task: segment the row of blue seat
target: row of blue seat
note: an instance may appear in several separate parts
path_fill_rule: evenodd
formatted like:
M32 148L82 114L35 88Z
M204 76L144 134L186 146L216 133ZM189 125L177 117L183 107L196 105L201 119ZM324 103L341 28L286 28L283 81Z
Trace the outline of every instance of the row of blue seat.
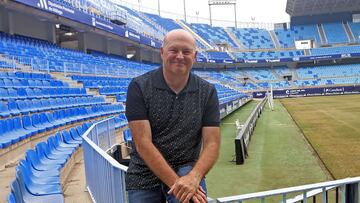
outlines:
M15 99L21 99L42 98L66 97L83 96L91 96L86 94L86 89L84 88L76 88L62 87L40 88L29 88L31 87L26 88L16 87L12 88L6 87L0 87L0 100Z
M30 149L26 151L26 155L24 160L20 160L19 164L16 169L16 179L11 184L11 191L8 197L8 202L12 203L39 202L45 202L64 203L64 197L61 187L60 176L60 171L79 147L82 143L82 136L86 130L90 127L91 123L85 123L81 126L73 127L70 131L65 131L59 132L48 138L47 142L41 142L36 145L34 150Z
M115 118L115 127L116 129L121 128L122 128L128 125L128 121L125 115L125 113L121 113L120 115L115 117L114 120Z
M35 99L29 100L31 99L18 100L10 99L7 101L7 105L0 101L0 117L17 116L15 115L23 114L34 113L43 111L56 110L64 108L68 108L85 106L98 104L106 104L105 99L101 97L67 97L63 98L53 98Z
M0 71L0 78L17 78L34 79L52 79L51 75L49 74L40 73L22 72L10 72Z
M127 95L125 94L119 94L121 95L116 95L116 98L117 102L124 102L122 103L126 102L126 99Z
M103 80L101 81L82 81L84 87L87 88L93 88L102 87L123 86L128 86L129 82L130 84L130 80L128 81L111 81Z
M120 105L94 105L90 107L84 107L68 109L64 110L64 109L51 112L37 114L33 114L30 116L24 115L20 120L20 117L8 118L9 119L0 120L0 148L5 148L20 141L30 137L38 133L41 133L62 126L81 121L88 119L92 119L100 116L104 116L112 114L124 112L124 106Z
M0 87L69 87L69 84L65 83L61 81L56 80L40 79L18 79L0 78Z
M119 87L100 87L99 89L99 93L102 95L111 95L122 94L126 94L127 92L127 90L128 86L121 86Z

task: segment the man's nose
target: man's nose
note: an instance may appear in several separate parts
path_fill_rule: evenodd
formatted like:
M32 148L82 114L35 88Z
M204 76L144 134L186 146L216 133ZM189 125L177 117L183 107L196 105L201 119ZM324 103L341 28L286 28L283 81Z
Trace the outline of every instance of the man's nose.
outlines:
M184 55L182 51L178 51L177 56L176 54L176 58L184 58Z

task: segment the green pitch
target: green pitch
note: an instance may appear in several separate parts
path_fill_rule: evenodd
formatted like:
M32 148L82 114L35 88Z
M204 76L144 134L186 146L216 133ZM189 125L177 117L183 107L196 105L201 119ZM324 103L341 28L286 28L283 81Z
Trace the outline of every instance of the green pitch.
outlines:
M206 179L210 198L215 198L249 193L280 188L324 181L331 179L321 161L317 158L316 154L309 145L299 129L294 122L286 110L278 100L274 100L275 108L273 112L266 107L259 120L256 127L249 146L249 156L245 161L245 165L236 165L232 162L235 153L234 148L234 140L236 132L235 125L235 120L239 119L243 124L256 105L257 101L252 101L223 120L221 124L221 135L222 139L220 156L218 162L209 173Z
M302 130L304 134L334 178L338 179L347 177L360 176L360 95L348 95L344 96L336 96L316 97L289 99L280 100L288 110L298 125Z

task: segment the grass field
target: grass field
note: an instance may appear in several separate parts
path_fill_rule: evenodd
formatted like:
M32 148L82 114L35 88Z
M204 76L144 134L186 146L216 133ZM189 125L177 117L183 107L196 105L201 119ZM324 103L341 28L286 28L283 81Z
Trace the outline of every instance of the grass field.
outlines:
M345 96L308 97L303 98L283 99L280 101L287 109L309 142L313 147L332 175L337 179L353 176L360 176L360 95L347 95Z
M259 119L249 146L249 156L245 161L245 165L236 165L232 161L234 154L234 140L236 132L235 125L235 120L238 119L243 123L256 105L256 101L251 102L224 119L221 124L221 133L222 139L220 156L217 163L207 176L207 181L209 196L213 198L235 195L267 190L318 182L328 180L331 178L302 134L286 110L277 99L275 102L275 110L271 111L266 107Z

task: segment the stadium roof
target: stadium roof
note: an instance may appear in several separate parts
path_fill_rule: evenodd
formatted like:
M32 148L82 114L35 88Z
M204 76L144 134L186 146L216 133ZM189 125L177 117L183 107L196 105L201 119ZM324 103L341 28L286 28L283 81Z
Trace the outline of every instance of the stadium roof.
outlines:
M323 14L335 13L346 12L351 12L360 11L360 1L358 0L287 0L286 12L291 16L305 16Z

